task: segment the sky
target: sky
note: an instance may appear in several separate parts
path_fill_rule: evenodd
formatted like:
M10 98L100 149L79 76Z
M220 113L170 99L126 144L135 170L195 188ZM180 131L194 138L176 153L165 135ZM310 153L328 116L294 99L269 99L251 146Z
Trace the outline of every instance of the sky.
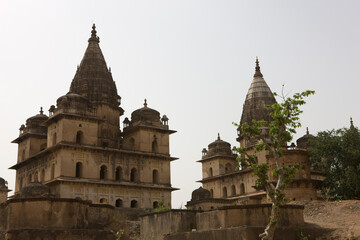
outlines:
M360 44L360 1L310 0L259 0L255 1L221 0L182 0L72 1L68 0L56 1L28 1L0 0L0 157L0 176L9 181L9 189L14 189L15 171L7 169L17 162L17 144L9 143L18 136L20 126L30 117L38 113L41 106L46 110L56 102L57 98L67 93L76 70L85 52L92 24L96 24L101 47L107 64L111 69L125 112L120 121L131 116L131 112L142 107L145 97L149 106L168 116L170 128L178 131L170 137L170 154L180 159L171 163L171 176L172 186L182 189L172 193L172 208L184 207L191 197L191 192L201 185L197 181L202 178L201 164L196 162L201 158L201 150L216 139L219 132L222 139L237 147L236 129L231 122L239 122L245 97L253 77L256 55L259 59L262 73L272 91L280 93L284 84L284 93L289 95L309 89L317 91L315 95L308 98L301 117L302 126L294 137L295 140L305 134L307 126L312 134L329 129L348 127L352 116L355 126L360 126L359 95L360 86L358 74Z

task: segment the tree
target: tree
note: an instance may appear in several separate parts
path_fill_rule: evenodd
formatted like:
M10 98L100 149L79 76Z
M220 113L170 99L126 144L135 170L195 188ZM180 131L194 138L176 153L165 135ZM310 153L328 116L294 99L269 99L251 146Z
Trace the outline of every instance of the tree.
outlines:
M287 184L289 184L295 176L297 170L300 166L299 165L289 166L284 166L280 159L283 155L284 148L286 150L287 143L291 141L295 133L297 128L301 127L299 116L302 112L299 107L307 102L303 99L316 92L309 90L300 93L296 93L291 97L281 96L282 102L271 105L265 105L265 108L269 110L272 121L270 122L253 120L251 123L245 123L240 126L241 137L250 140L255 140L256 142L252 153L247 147L243 146L234 149L239 153L237 158L242 169L250 167L253 169L253 174L257 176L256 187L264 189L272 203L270 220L263 233L258 236L263 240L272 240L275 232L280 214L280 208L286 201L284 190ZM274 159L276 168L269 174L269 165L266 163L258 163L257 154L262 151L267 151L269 157ZM275 92L273 96L278 96Z
M326 177L321 186L324 197L337 200L354 199L360 199L360 134L359 129L354 127L351 122L351 127L334 130L319 132L316 137L312 138L309 143L310 146L309 151L312 167L316 170L324 172Z

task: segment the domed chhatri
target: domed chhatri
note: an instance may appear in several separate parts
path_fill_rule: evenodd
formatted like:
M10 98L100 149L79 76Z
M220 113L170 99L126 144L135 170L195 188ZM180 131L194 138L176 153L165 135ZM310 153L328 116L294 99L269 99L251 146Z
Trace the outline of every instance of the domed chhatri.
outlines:
M233 154L231 148L231 144L227 142L220 139L220 135L218 132L218 136L216 140L208 145L208 150L206 154L207 156L208 157L219 154L232 156Z
M148 107L147 106L147 101L145 98L144 103L144 107L136 110L131 114L131 121L132 123L140 121L143 122L149 122L160 123L160 113L157 111Z
M7 191L8 188L7 183L4 179L0 177L0 190L2 190L6 189Z
M199 187L199 188L195 190L192 192L192 196L191 201L193 201L191 202L200 200L204 199L208 199L211 198L211 194L210 191L201 187Z
M306 134L298 139L297 138L296 144L297 142L297 147L303 149L307 149L309 145L309 140L315 137L309 133L308 126L306 129Z

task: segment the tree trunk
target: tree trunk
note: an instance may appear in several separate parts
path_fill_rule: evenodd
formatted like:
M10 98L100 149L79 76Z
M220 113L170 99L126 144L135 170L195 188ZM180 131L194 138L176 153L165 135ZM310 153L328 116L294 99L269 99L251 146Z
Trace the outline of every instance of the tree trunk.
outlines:
M270 220L263 233L258 236L262 239L260 240L273 240L276 227L277 227L280 213L279 210L280 212L279 204L277 203L272 203L272 206Z

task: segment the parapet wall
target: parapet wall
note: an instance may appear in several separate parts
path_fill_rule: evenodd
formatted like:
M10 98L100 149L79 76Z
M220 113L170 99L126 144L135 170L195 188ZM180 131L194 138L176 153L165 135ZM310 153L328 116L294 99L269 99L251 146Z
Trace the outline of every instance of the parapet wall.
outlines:
M207 232L211 230L225 229L243 226L250 227L260 227L261 230L268 224L271 213L271 204L256 204L254 205L246 205L222 207L216 210L206 211L174 210L163 212L147 214L142 216L140 224L141 228L141 240L163 240L165 234L174 234L184 232L191 232L193 228L198 232ZM279 221L279 226L284 227L294 227L302 226L304 223L303 213L304 207L297 205L286 205L281 208L281 217Z
M271 204L256 204L254 205L245 205L224 207L216 210L203 212L196 215L197 229L199 231L214 229L234 227L241 226L266 226L269 221L271 213ZM284 226L298 226L304 224L303 211L304 207L297 205L286 205L281 208L281 217L279 221L279 225Z
M182 232L188 232L196 228L196 213L199 211L187 210L170 210L161 212L151 213L140 216L141 240L162 240L164 234L168 234Z

